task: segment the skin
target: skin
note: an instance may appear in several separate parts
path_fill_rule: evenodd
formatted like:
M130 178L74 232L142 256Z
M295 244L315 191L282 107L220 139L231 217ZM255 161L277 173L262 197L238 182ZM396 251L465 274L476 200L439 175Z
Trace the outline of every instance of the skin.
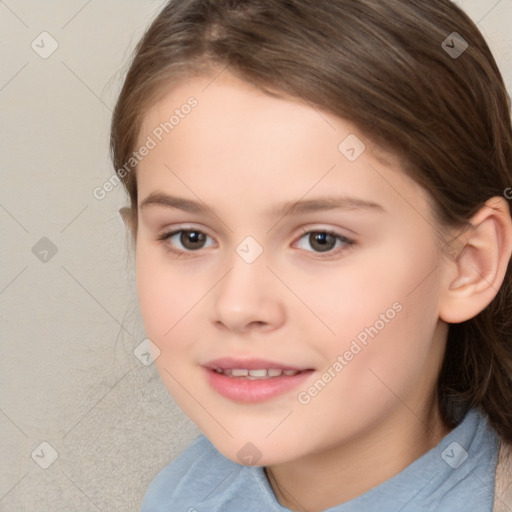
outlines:
M447 331L444 314L462 318L452 306L456 291L450 287L468 265L459 265L441 251L437 227L427 193L404 173L394 157L380 153L349 122L295 100L269 97L225 71L212 82L212 77L196 77L171 88L145 115L138 145L192 95L199 103L140 163L137 169L139 204L136 237L136 273L140 306L147 335L161 352L155 362L163 380L174 399L223 455L240 464L237 452L249 441L262 453L257 465L264 466L279 503L293 510L321 510L351 500L400 472L441 440L450 430L440 419L434 389L444 353ZM262 403L243 404L221 396L208 385L202 365L212 359L227 356L264 358L315 371L301 387ZM309 388L350 346L353 339L398 302L402 309L307 405L299 402L296 394ZM347 208L271 216L266 211L282 202L336 195L353 197L378 204L381 208ZM154 204L140 209L141 203L155 191L210 205L210 213L199 214ZM198 230L208 235L202 249L191 250L181 244L179 235L161 242L159 235L181 229ZM330 230L355 242L349 246L339 239L329 253L320 252L306 233ZM366 143L366 150L352 163L337 148L351 133ZM249 235L264 249L261 255L250 265L236 253L236 247ZM477 309L490 300L493 292L483 291ZM504 260L510 252L510 239L505 237ZM505 272L500 269L494 277L499 281ZM482 229L484 239L492 229ZM186 251L181 255L168 249Z

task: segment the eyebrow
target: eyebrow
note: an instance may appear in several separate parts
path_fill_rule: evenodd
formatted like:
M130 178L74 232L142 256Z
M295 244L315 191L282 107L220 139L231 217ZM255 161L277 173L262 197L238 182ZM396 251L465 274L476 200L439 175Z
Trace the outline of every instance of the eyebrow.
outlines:
M351 210L360 209L380 211L385 212L384 208L380 204L354 197L340 196L328 196L304 200L306 199L302 199L293 201L289 201L273 207L267 212L267 215L276 217L317 211L338 209ZM159 206L169 208L179 209L194 214L210 214L214 209L203 203L169 195L159 192L152 192L138 205L141 210L153 206Z

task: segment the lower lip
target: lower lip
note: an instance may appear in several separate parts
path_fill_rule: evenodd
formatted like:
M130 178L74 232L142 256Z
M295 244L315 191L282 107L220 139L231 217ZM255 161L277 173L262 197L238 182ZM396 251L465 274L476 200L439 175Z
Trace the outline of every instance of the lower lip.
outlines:
M290 376L283 375L266 379L251 380L243 378L228 377L211 369L205 369L210 386L221 395L229 399L240 402L247 403L263 402L285 393L295 388L309 378L313 370L309 370Z

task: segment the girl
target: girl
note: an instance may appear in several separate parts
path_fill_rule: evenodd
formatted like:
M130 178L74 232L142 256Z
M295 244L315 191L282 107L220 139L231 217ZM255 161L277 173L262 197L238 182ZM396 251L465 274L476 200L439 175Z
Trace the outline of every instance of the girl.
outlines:
M512 195L512 138L509 100L495 61L477 28L457 6L447 0L173 0L166 5L139 43L114 112L111 137L112 160L132 202L122 213L135 242L137 286L142 316L158 370L172 396L203 433L192 445L156 477L144 498L143 511L235 512L244 511L439 511L508 512L512 510L511 442L512 438L512 224L509 201Z

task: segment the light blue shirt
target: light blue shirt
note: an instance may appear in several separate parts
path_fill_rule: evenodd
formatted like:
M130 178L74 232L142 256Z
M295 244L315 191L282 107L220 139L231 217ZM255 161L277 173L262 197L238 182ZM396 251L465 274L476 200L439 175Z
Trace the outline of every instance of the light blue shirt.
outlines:
M476 409L471 409L460 424L434 447L398 474L349 502L328 509L324 512L491 512L494 502L495 473L499 446L499 438L488 422L486 417ZM218 452L206 437L200 435L190 447L159 473L149 486L142 507L142 512L285 512L291 510L280 505L262 467L241 465L231 461Z

